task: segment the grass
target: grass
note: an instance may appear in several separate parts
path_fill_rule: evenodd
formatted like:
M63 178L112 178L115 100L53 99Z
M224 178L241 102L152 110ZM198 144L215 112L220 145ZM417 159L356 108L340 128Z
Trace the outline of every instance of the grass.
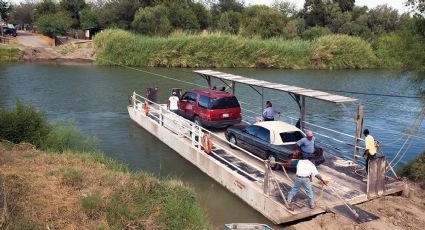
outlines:
M163 37L148 37L117 29L108 29L96 36L94 42L97 58L97 63L103 65L147 66L168 67L190 67L194 68L207 67L241 67L264 68L299 69L317 68L322 69L367 68L375 67L375 58L371 46L365 41L360 38L341 35L325 36L312 41L302 40L286 40L278 38L268 39L251 39L234 35L218 34L202 34L196 35L177 33L167 38Z
M69 150L62 152L46 152L27 148L3 146L4 142L0 142L0 150L4 152L0 157L0 174L5 176L4 184L5 190L5 203L11 207L5 211L8 217L6 221L7 229L31 229L46 228L45 220L49 219L49 229L77 228L86 229L209 229L205 214L198 206L198 199L192 188L175 179L160 179L148 173L140 171L131 172L124 166L100 154L74 152Z
M422 154L417 155L417 157L401 167L398 172L400 175L406 177L411 180L417 183L423 188L425 189L425 152L420 153Z
M17 48L12 46L0 44L0 63L5 62L16 62L22 59L23 55L23 52Z

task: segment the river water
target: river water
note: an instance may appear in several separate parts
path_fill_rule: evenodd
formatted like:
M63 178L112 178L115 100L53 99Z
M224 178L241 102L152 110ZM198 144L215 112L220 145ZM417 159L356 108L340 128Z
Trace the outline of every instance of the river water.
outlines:
M198 192L201 204L213 225L218 228L229 222L261 222L271 224L262 216L182 158L175 152L130 120L126 110L127 98L135 90L144 96L146 87L159 87L158 101L165 103L168 97L170 89L174 87L185 89L199 87L190 84L206 85L205 80L191 73L190 69L141 68L135 70L127 68L79 65L31 64L0 64L0 106L9 108L14 106L14 102L19 99L26 103L30 103L45 111L50 120L72 119L85 133L94 134L99 138L101 150L114 159L127 164L133 169L142 169L153 173L161 177L176 177L191 185ZM307 88L318 89L341 95L357 98L365 106L364 127L369 128L372 135L382 143L385 155L391 160L397 153L404 156L400 162L404 163L425 149L425 126L418 127L417 133L409 138L404 133L411 131L414 126L415 119L425 102L424 98L418 97L418 92L424 89L424 83L415 83L416 75L407 73L395 73L384 70L349 70L333 71L297 70L221 69L221 71L259 79ZM306 120L314 124L349 134L354 136L355 128L356 105L348 104L344 106L306 99ZM331 146L326 151L349 158L352 157L353 147L330 139L324 136L331 136L350 143L354 142L352 137L341 135L310 125L306 127L317 132L316 139ZM261 110L261 97L249 87L237 85L236 93L244 110L244 119L252 122ZM264 100L271 100L275 106L283 115L282 120L293 122L289 117L298 117L298 106L286 93L264 90ZM213 85L223 85L219 81ZM351 92L360 92L363 94L355 94ZM394 96L372 95L382 94ZM394 97L402 95L408 97ZM169 78L180 79L175 81Z

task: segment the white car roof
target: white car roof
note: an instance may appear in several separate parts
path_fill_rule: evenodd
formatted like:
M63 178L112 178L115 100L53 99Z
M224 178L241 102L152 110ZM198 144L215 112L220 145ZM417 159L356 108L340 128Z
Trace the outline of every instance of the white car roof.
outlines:
M270 143L275 145L292 144L294 143L283 143L281 137L280 138L280 133L287 132L293 132L298 131L302 133L303 133L300 129L295 126L282 121L261 121L263 122L258 122L253 125L255 125L268 129L270 132Z

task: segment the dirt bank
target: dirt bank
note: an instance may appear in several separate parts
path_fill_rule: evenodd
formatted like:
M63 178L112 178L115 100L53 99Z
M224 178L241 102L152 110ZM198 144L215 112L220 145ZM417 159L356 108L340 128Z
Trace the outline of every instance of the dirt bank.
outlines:
M129 172L120 165L98 154L79 154L67 152L61 154L45 152L34 149L29 145L14 145L7 142L0 142L0 165L1 187L4 197L4 206L0 208L0 229L203 229L207 228L206 219L198 207L194 193L179 181L175 180L162 180L142 172Z
M358 205L359 207L380 217L380 219L361 224L357 224L346 218L338 214L328 213L318 216L312 219L288 226L284 229L300 230L321 229L332 230L347 229L345 230L358 229L366 230L373 229L379 230L398 229L415 229L420 230L424 229L425 223L425 192L419 188L415 188L415 196L411 198L405 198L401 196L389 196L373 200L369 202Z
M16 40L16 44L20 44L20 49L24 52L23 59L24 61L41 62L49 62L72 63L91 63L95 60L94 55L95 55L94 50L92 47L92 43L90 42L78 40L72 41L64 45L56 47L52 47L41 37L39 35L23 31L19 31L18 33L19 35L13 40Z

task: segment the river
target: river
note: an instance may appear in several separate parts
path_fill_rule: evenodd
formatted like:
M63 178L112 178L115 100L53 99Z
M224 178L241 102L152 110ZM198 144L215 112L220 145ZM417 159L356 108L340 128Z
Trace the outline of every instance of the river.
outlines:
M29 103L46 112L49 120L72 119L85 133L94 134L99 138L101 150L114 159L127 164L133 169L142 169L153 173L161 177L176 177L193 186L199 195L201 204L213 225L218 228L229 222L259 222L271 224L262 216L182 158L175 152L130 120L126 110L128 96L135 90L143 95L146 87L159 87L158 100L166 103L170 89L174 87L186 89L197 87L191 84L206 85L206 81L191 73L191 69L140 68L135 69L86 65L66 65L21 63L19 64L0 64L0 106L9 108L14 106L16 99ZM399 152L398 156L405 155L400 162L404 163L425 149L425 128L422 124L417 133L406 141L407 136L402 134L412 129L415 119L425 102L424 98L418 97L419 90L424 89L424 83L415 82L415 75L407 73L395 73L385 70L341 70L337 71L297 70L225 69L221 71L269 81L308 88L318 89L341 95L357 98L365 107L364 127L369 128L372 135L382 143L385 154L391 159ZM344 106L307 99L306 120L315 124L349 134L354 135L356 106L348 104ZM284 116L282 120L291 121L287 116L298 117L298 106L286 93L266 90L264 99L272 102ZM333 136L353 144L353 138L341 136L314 126L306 126L317 131L316 138L341 150L337 152L331 147L327 151L350 158L353 150L351 146L339 143L320 135ZM243 107L251 111L261 112L261 99L255 91L245 86L237 86L236 93ZM244 118L251 121L257 116L245 111ZM363 94L354 94L348 92L360 92ZM215 85L223 84L215 81ZM372 94L394 95L385 96ZM394 97L402 95L408 97ZM180 79L175 81L169 78Z

